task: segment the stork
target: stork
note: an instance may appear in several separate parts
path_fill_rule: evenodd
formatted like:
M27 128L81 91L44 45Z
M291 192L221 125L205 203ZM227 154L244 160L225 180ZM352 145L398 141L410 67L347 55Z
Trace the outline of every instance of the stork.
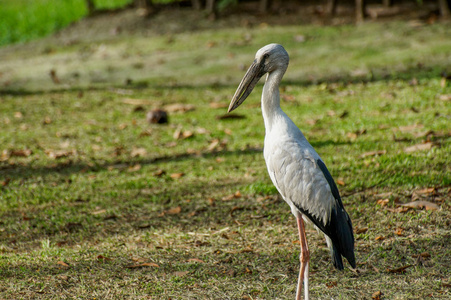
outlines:
M346 258L352 267L355 268L354 239L351 220L344 208L337 186L323 161L301 132L280 107L279 85L288 66L289 56L285 49L279 44L269 44L258 50L255 59L244 76L231 101L228 112L232 111L242 104L249 95L261 77L267 75L261 98L262 113L265 127L264 156L270 178L280 194L290 207L292 214L296 217L301 249L300 256L300 269L296 293L296 300L300 300L303 282L304 284L304 298L308 300L308 266L310 254L307 243L305 232L304 221L310 223L325 235L326 242L330 250L333 264L337 269L342 270L343 266L342 256Z

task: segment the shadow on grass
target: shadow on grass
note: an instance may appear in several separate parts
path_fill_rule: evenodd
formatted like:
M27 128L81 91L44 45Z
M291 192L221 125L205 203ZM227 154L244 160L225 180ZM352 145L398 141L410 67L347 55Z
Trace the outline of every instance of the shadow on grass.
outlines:
M194 239L175 246L160 247L138 246L139 250L133 250L119 246L105 253L103 248L85 249L83 258L74 259L70 252L61 251L57 254L53 253L65 247L56 247L47 254L42 250L43 256L38 256L37 260L30 258L10 262L6 267L0 269L0 276L13 286L15 281L27 279L30 284L26 289L18 285L17 290L48 295L77 289L78 284L90 284L97 287L99 293L114 292L113 286L126 283L134 278L133 291L148 292L149 285L166 284L170 285L181 280L188 285L202 281L203 288L207 288L213 283L224 289L228 286L241 287L246 284L252 289L264 285L273 286L270 290L259 290L263 299L277 298L282 294L272 295L279 289L285 289L277 292L287 295L294 291L299 263L297 257L299 250L286 244L282 245L269 242L260 248L243 251L242 246L234 242L227 246L211 243L198 244ZM340 272L333 269L328 253L313 247L310 268L314 286L324 284L322 277L336 278L340 274L366 285L369 281L375 287L383 286L389 281L418 280L418 276L436 281L439 277L446 278L446 273L438 276L434 270L449 270L450 263L449 259L438 259L433 254L430 258L414 260L410 256L420 256L421 252L426 250L430 253L442 253L448 244L449 234L419 235L414 239L396 238L387 249L380 247L378 243L368 244L363 254L359 255L359 248L356 249L359 265L357 273L347 270ZM138 264L131 259L134 254L159 266L129 267ZM388 271L404 265L413 265L403 273L395 273ZM372 253L370 261L359 261L365 257ZM334 289L331 293L340 293L341 289ZM200 289L196 292L200 294L207 292ZM39 284L45 282L45 289ZM58 261L64 261L65 265Z
M114 166L123 164L131 166L136 164L147 165L155 165L159 163L187 160L191 160L200 157L207 158L207 159L219 156L253 155L257 153L262 153L263 149L261 148L248 148L243 150L227 150L214 152L208 151L192 153L182 153L170 155L165 155L153 158L145 159L138 159L134 158L126 159L119 159L101 164L96 164L94 165L82 162L76 162L69 160L48 166L44 166L34 167L26 165L10 165L0 166L0 175L11 180L24 179L28 177L33 177L40 176L45 177L52 173L58 173L64 176L68 176L71 174L82 172L96 172L107 169ZM319 148L331 145L338 145L351 144L351 142L338 142L331 140L321 141L311 143L314 148Z
M329 84L339 84L343 85L363 83L369 83L382 81L386 82L394 80L407 81L414 79L421 81L425 79L430 79L444 77L449 77L451 72L451 66L436 65L428 66L417 65L401 71L397 70L377 68L370 71L367 75L361 76L353 76L344 71L342 76L326 76L313 79L303 78L296 80L286 79L282 81L282 85L292 85L304 87L326 83ZM29 90L23 87L11 88L0 88L0 96L21 96L40 95L50 93L89 91L104 91L110 89L133 89L140 90L147 89L162 90L178 88L183 89L219 89L228 88L233 89L237 87L238 81L232 84L217 83L199 84L180 83L171 79L169 84L164 80L159 80L151 79L125 85L93 85L86 87L81 87L73 86L68 88L64 88L37 90ZM238 74L237 81L240 75Z

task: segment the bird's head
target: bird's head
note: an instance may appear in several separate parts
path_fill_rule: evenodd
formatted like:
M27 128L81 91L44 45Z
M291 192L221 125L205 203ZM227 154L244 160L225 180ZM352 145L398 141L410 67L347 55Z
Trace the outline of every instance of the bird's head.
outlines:
M284 72L288 66L289 60L288 52L279 44L269 44L258 50L256 54L255 59L244 76L237 89L228 108L228 112L232 111L242 104L250 94L257 83L264 74L274 72L272 71L280 70Z

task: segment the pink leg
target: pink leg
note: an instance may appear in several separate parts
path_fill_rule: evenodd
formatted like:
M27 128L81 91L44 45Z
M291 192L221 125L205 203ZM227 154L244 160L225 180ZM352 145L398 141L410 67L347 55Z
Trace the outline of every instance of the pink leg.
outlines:
M305 300L309 300L308 285L308 272L309 252L305 232L304 222L302 217L297 217L297 222L299 234L301 250L300 257L300 263L301 263L298 281L296 296L296 300L301 300L301 292L303 283L304 281L305 296Z

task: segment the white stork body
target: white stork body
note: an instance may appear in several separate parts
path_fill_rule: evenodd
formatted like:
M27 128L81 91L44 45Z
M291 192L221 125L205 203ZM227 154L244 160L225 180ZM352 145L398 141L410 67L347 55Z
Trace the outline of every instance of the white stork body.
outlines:
M323 161L289 117L280 109L279 85L288 65L289 57L282 45L270 44L260 49L257 53L254 61L241 82L233 98L229 108L229 112L238 107L250 93L258 81L264 74L268 73L262 95L262 112L266 130L264 148L264 156L269 174L272 181L283 198L289 205L293 214L297 219L301 248L300 259L301 263L296 298L301 299L302 281L305 285L305 299L308 299L308 270L309 252L305 236L304 219L310 222L325 234L326 241L331 250L333 265L339 269L343 269L342 256L346 257L350 264L355 268L354 245L354 240L351 221L343 206L337 187Z

